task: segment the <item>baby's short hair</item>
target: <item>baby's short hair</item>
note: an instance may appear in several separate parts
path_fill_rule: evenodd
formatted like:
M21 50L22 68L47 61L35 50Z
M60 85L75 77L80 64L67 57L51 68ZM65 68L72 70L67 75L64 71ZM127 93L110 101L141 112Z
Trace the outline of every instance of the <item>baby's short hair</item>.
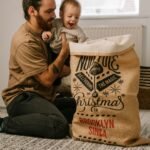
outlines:
M66 5L70 4L81 9L81 6L78 0L63 0L60 6L60 11L62 11L63 12L66 6Z

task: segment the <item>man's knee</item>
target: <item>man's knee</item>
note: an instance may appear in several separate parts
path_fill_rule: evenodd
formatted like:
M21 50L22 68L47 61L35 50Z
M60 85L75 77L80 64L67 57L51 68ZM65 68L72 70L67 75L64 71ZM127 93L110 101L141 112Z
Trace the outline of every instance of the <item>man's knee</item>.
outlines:
M53 123L51 121L48 123L53 124L53 128L54 129L47 128L48 132L47 130L47 134L48 138L52 138L57 139L66 137L69 133L69 125L66 119L65 118L57 117L53 119Z
M65 120L63 121L58 122L60 121L58 121L56 126L54 127L56 127L55 130L56 138L62 138L66 137L69 133L69 125L67 121Z

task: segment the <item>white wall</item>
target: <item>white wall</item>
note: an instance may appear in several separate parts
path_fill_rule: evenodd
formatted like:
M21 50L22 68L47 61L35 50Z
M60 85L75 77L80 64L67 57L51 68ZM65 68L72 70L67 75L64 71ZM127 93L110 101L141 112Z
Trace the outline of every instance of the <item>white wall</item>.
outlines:
M0 47L0 92L7 86L8 76L8 72L9 54L9 50L10 46L11 38L13 34L17 29L22 22L24 22L22 10L22 0L1 0L0 11ZM4 104L2 100L1 95L0 96L0 106Z
M103 18L95 20L94 19L89 22L89 20L85 20L85 19L80 21L81 26L87 26L87 24L92 26L93 25L97 26L98 25L102 24L109 25L114 25L112 24L117 25L115 24L120 25L118 24L127 25L139 24L143 25L143 45L142 54L141 59L142 57L141 65L148 66L150 66L150 57L149 59L150 53L150 41L149 43L150 35L150 18L131 18L119 19L121 18L115 19L101 19Z
M17 29L24 21L23 17L22 8L21 4L22 0L1 0L0 11L0 16L1 20L0 21L0 68L1 72L0 77L0 92L7 86L8 76L8 71L9 51L11 39L11 38L13 34ZM150 35L150 9L149 11L150 1L148 0L139 0L143 3L141 3L142 6L140 10L141 14L139 18L136 17L132 18L124 18L126 19L118 18L112 18L114 19L106 18L99 18L90 20L88 19L83 19L79 22L81 26L85 25L89 25L108 24L142 24L144 27L143 42L143 47L142 52L143 50L142 57L142 65L149 66L150 66L150 58L149 60L150 52L150 41L149 43ZM4 107L4 104L1 97L0 98L0 106L3 105Z

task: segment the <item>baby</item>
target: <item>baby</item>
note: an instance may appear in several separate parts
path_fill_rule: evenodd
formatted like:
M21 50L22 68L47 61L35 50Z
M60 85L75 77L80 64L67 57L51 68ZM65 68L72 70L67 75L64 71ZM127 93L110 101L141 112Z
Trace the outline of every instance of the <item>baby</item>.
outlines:
M56 19L53 21L51 31L47 31L43 32L42 37L45 42L49 42L53 52L56 54L58 54L61 49L61 36L60 36L62 32L64 32L68 41L77 42L83 42L87 40L87 38L83 31L78 25L79 20L81 12L81 7L80 3L76 0L63 0L60 7L60 18Z

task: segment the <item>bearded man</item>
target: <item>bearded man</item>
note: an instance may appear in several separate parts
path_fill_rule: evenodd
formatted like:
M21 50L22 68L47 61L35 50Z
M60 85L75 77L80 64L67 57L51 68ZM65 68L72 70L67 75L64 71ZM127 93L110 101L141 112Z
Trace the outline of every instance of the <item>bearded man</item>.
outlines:
M57 79L66 76L70 73L70 68L64 64L69 54L69 49L68 44L66 40L65 35L62 35L62 47L60 52L56 59L51 58L51 52L47 48L41 37L42 31L49 30L50 26L52 22L55 18L55 11L56 7L55 0L23 0L22 2L24 14L26 21L18 30L14 35L12 39L11 47L10 51L9 76L8 87L2 91L2 96L4 101L6 105L8 116L4 118L0 118L0 131L2 132L21 135L35 136L49 138L64 138L69 132L69 123L71 123L73 115L75 111L76 105L74 99L70 97L61 97L57 98L56 93L57 85L54 84Z

